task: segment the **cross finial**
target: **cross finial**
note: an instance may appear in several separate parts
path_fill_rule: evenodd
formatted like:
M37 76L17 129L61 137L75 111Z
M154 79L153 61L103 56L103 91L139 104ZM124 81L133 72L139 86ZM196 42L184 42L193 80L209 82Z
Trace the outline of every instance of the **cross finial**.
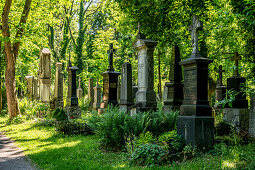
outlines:
M238 67L238 62L241 58L241 56L237 53L239 52L235 52L233 57L230 59L233 61L235 61L235 67L233 76L239 76Z
M113 43L110 43L109 48L108 52L107 50L108 56L108 63L109 61L108 71L114 71L113 64L113 55L116 51L117 50L113 49Z
M145 35L140 32L141 28L141 24L142 23L138 22L138 30L137 39L145 39L146 38Z
M222 79L222 73L226 71L222 69L222 65L220 65L219 68L218 72L219 74L219 78L217 84L219 86L223 86Z
M202 30L203 28L203 22L199 20L197 15L194 15L193 18L192 23L188 28L191 33L192 50L192 54L191 57L195 57L193 58L199 57L201 56L199 52L198 46L199 30Z

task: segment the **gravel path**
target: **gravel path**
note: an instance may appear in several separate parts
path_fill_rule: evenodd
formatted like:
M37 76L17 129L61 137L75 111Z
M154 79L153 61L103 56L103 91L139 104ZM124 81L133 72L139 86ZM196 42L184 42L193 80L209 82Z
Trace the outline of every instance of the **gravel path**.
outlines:
M35 166L33 165L32 164L30 160L29 161L25 155L24 155L22 150L17 147L14 146L14 142L9 138L5 136L1 131L0 134L0 170L36 170Z

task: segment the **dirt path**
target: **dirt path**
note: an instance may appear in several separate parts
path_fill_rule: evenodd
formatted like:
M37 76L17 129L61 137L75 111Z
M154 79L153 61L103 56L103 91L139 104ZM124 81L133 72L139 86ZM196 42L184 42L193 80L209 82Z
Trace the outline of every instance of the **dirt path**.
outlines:
M34 165L32 166L31 160L30 162L23 153L22 150L14 146L14 142L7 137L1 132L0 133L0 170L34 170L36 169Z

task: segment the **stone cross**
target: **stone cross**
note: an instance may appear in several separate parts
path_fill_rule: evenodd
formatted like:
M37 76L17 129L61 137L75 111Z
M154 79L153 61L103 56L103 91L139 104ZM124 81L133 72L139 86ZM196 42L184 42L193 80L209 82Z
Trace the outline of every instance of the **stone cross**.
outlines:
M137 38L140 39L145 39L147 37L145 35L141 33L140 28L141 30L141 24L142 23L138 22L138 31Z
M239 52L235 52L233 58L232 56L231 61L235 61L235 68L233 76L239 76L238 67L238 62L241 58L241 56L237 53Z
M191 30L191 34L192 48L193 48L191 57L197 58L195 57L200 57L200 55L198 47L199 29L200 30L204 29L203 28L203 22L199 20L197 15L195 15L194 14L192 23L188 28L190 32Z
M110 43L109 48L108 52L107 50L108 56L108 60L109 64L108 71L114 71L113 64L113 55L116 51L117 50L113 49L113 43Z
M217 84L218 86L222 86L223 85L222 80L222 73L226 71L222 69L222 65L220 65L219 68L218 72L219 74L219 78Z

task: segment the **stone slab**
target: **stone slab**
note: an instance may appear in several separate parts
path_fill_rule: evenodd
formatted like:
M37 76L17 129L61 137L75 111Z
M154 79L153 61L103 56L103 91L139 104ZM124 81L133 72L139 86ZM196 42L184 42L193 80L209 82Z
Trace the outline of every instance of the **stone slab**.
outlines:
M249 110L246 108L241 109L235 108L225 108L223 111L223 120L229 123L238 130L241 130L248 131L249 127Z

